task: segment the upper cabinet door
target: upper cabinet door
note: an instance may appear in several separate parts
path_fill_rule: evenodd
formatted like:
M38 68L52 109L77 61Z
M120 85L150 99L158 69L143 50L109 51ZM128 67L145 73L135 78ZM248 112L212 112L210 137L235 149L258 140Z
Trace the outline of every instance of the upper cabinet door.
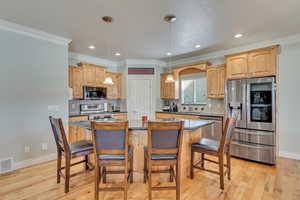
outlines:
M107 86L107 98L110 99L121 99L122 97L122 83L121 85L122 79L122 75L120 73L106 72L106 76L112 77L113 85L109 86Z
M75 67L76 66L69 66L68 71L69 72L68 75L69 75L68 78L69 88L73 88L73 71Z
M246 54L240 54L238 55L227 57L227 70L226 75L227 73L227 79L232 79L245 78L247 77L248 69L248 55Z
M81 67L74 67L72 70L72 76L73 74L72 82L73 94L73 98L79 99L83 98L83 87L82 89L83 83L83 71Z
M162 99L176 99L176 83L174 82L170 83L166 83L166 78L167 80L168 75L171 75L171 73L165 73L161 74L161 76L160 95Z
M224 98L224 91L225 73L225 65L221 65L217 66L209 66L207 70L207 89L208 97L211 98Z
M95 84L98 85L103 85L103 83L105 79L105 70L106 72L105 68L97 67L95 67Z
M91 86L96 84L96 68L94 66L90 66L84 65L83 68L84 79L84 83L85 85L89 85Z
M249 65L248 69L249 77L259 77L276 75L276 61L277 49L267 49L265 50L259 50L251 53L250 52L248 57L249 61Z

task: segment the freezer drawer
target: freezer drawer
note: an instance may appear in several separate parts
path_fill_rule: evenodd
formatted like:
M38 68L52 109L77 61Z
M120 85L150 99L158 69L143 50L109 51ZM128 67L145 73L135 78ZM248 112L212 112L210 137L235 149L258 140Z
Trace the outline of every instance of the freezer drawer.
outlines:
M254 145L244 144L236 142L232 142L231 147L231 155L237 157L251 160L265 163L270 164L275 164L276 160L275 151L275 147L273 146L258 145Z
M235 141L239 141L243 143L250 143L266 145L275 145L275 132L263 131L254 130L238 129L236 128L234 132L233 139Z

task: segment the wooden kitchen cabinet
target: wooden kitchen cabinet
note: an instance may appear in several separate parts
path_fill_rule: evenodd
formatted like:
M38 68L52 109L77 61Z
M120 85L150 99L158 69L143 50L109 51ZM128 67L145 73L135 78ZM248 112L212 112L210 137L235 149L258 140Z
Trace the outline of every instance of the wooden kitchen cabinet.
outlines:
M69 66L68 71L68 84L69 88L73 88L73 71L76 66Z
M121 73L107 72L106 71L106 76L109 77L111 77L114 84L110 86L109 84L107 87L107 98L110 99L121 99L122 97L122 75Z
M69 76L69 81L72 80L71 81L71 83L69 82L69 83L72 89L73 87L73 98L78 99L82 99L83 97L83 87L82 89L83 83L83 72L81 67L70 67L69 69L69 73L71 77L71 78Z
M69 140L69 143L78 142L76 141L85 140L86 138L86 137L84 129L73 126L70 126L69 124L69 132L68 136ZM79 116L75 117L71 117L69 118L69 122L73 122L77 121L88 120L88 116Z
M120 73L108 72L106 71L106 67L92 64L84 63L80 63L78 67L76 66L70 66L69 69L69 87L74 89L73 90L73 98L78 99L82 99L83 97L83 86L102 87L106 87L107 89L107 98L110 99L118 99L122 98L122 74ZM115 85L109 86L111 85L106 85L103 83L105 79L106 75L112 77L114 84Z
M219 65L217 66L209 66L207 69L207 89L208 97L211 98L224 98L225 77L225 65Z
M226 64L227 66L226 70L227 79L232 79L247 78L248 74L248 54L238 54L240 55L231 56L227 58Z
M87 63L80 63L79 66L81 66L83 70L83 81L84 85L89 86L102 86L103 84L104 78L105 80L106 67Z
M160 95L162 99L176 99L178 98L177 91L176 82L168 83L166 83L166 82L168 75L172 75L172 73L164 73L162 74L161 75L160 91Z
M259 77L276 75L277 57L277 48L270 48L268 49L264 49L249 53L248 58L249 64L248 69L249 77Z
M95 85L100 86L102 86L105 79L106 71L104 67L95 67Z
M257 77L272 76L276 75L277 61L277 57L279 45L272 46L253 50L236 54L226 55L226 78L229 79L252 78Z

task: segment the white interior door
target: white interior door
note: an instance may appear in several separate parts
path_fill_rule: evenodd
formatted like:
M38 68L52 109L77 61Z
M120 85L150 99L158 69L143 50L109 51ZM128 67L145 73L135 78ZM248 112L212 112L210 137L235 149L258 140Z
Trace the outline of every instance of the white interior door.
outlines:
M139 120L144 116L148 116L148 120L149 119L153 116L151 115L152 109L152 78L134 77L135 76L128 78L127 102L128 112L128 116L129 120Z

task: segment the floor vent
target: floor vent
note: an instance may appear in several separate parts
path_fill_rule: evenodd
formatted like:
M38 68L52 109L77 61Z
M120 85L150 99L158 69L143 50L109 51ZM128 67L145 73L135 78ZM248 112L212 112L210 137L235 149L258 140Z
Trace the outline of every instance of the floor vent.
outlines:
M0 174L8 172L13 170L14 169L13 164L13 158L9 158L1 160L0 161Z

